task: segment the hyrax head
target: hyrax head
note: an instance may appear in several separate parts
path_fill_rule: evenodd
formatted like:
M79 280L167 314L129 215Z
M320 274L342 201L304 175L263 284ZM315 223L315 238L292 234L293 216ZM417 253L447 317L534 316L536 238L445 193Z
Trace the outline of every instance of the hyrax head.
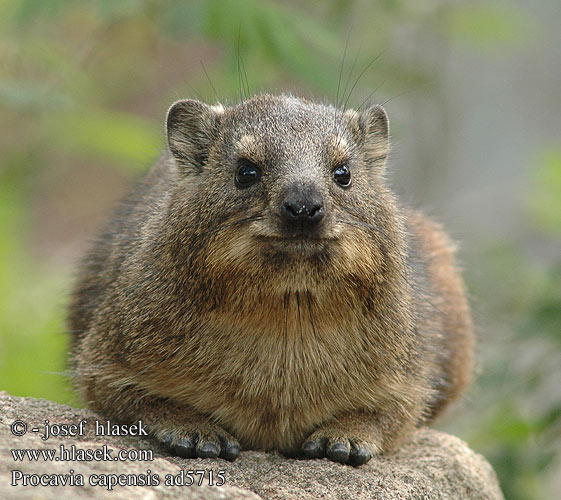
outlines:
M220 242L213 248L225 258L233 260L254 255L276 255L301 261L314 256L329 256L346 240L367 227L372 221L377 206L383 206L387 191L383 186L382 174L389 148L387 116L381 107L374 106L360 113L306 101L290 96L257 95L233 107L211 106L192 100L178 101L171 106L167 118L168 145L179 170L179 190L184 189L195 202L199 226L207 227Z

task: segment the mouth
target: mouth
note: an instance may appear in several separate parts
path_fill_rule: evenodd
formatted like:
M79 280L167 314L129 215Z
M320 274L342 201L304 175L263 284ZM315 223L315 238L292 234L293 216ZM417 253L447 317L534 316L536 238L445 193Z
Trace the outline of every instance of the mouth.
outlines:
M330 245L334 242L335 238L313 236L301 234L288 236L284 235L260 235L256 237L265 247L277 253L302 257L310 257L314 255L321 254L328 252Z
M325 244L338 238L334 236L322 235L305 232L296 232L291 234L256 234L255 237L264 242L288 244Z
M275 242L275 241L282 242L300 243L311 242L311 243L318 242L323 242L328 241L333 238L317 237L306 235L295 235L291 236L277 235L258 235L257 237L259 240Z

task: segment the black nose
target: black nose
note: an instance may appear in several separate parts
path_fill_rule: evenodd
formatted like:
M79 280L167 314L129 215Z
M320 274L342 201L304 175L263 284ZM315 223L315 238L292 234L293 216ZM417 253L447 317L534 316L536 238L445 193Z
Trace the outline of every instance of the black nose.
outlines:
M321 202L309 203L294 201L289 201L287 200L283 202L281 209L281 215L285 221L290 223L294 222L299 223L315 223L322 219L324 215L323 205Z
M325 215L322 197L318 191L308 186L290 190L287 194L281 206L280 211L281 216L285 223L292 227L299 228L316 225Z

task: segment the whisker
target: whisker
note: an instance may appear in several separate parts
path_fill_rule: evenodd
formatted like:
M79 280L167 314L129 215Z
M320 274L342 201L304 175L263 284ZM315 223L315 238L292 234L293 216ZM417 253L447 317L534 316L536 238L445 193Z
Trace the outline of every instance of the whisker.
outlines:
M349 74L347 78L343 92L342 99L344 99L348 86L349 83L354 72L358 58L360 53L360 49L359 48L356 55L352 66ZM343 106L343 111L344 109L345 111L348 100L348 96Z
M213 83L210 78L205 66L202 60L200 60L200 63L202 68L209 83L215 94L216 98L219 103L220 100L219 95Z
M238 77L239 91L240 103L243 102L242 85L241 69L240 62L240 53L239 49L240 45L241 29L241 23L238 30L238 35L236 49L237 62L238 70Z
M338 81L336 99L336 106L338 109L340 104L339 101L339 97L340 87L344 65L346 57L347 50L350 37L350 29L349 31L345 45L345 46L341 63Z
M366 99L364 99L360 106L357 109L357 111L360 111L361 109L373 96L382 86L385 82L387 80L383 80L379 85L377 85L375 89L368 95Z
M198 98L200 101L204 102L205 99L202 96L190 83L186 82L185 82L186 84L190 89Z
M245 66L244 60L241 54L241 52L239 47L238 45L238 50L239 52L242 70L242 83L243 85L245 80L244 90L246 95L246 99L248 99L251 95L249 83Z
M344 108L346 108L349 100L356 86L359 82L362 77L369 68L386 52L386 50L382 50L377 56L373 58L369 64L364 68L355 81L348 95L344 105Z
M383 230L379 227L369 223L359 220L336 219L336 222L350 225L355 226L366 227L366 228L374 230L385 238L387 238L389 242L390 240L389 239Z
M392 101L405 95L406 95L410 94L419 90L421 89L408 89L410 90L405 90L405 91L398 94L392 97L391 97L382 103L381 106L385 106L388 103Z
M55 371L44 370L41 372L47 375L54 375L61 376L66 378L70 378L73 376L73 372L71 371L69 371L59 372Z

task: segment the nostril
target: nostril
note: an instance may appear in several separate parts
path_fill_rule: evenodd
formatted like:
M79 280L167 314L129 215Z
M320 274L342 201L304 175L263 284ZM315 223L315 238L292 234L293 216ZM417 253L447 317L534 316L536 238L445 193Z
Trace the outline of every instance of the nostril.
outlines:
M321 204L315 204L309 211L309 215L310 219L317 220L321 219L322 218L324 214L323 205Z
M298 217L300 215L298 211L295 206L291 202L285 201L282 206L281 209L281 213L284 218L289 219L294 219Z

